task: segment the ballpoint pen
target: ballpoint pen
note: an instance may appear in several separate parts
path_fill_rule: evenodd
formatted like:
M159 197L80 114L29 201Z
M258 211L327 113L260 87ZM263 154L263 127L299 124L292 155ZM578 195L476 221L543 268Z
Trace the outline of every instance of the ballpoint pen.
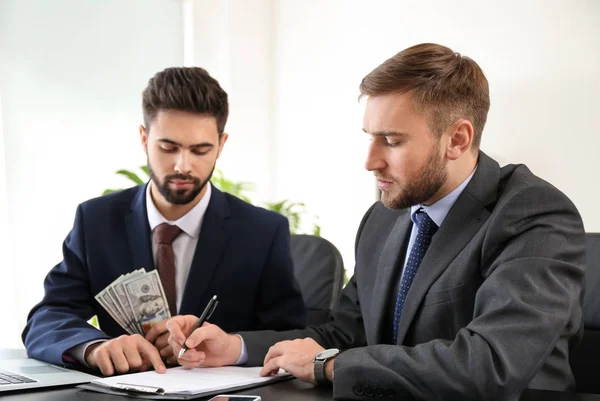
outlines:
M190 333L190 334L200 327L201 327L204 322L210 318L216 308L218 303L216 294L210 300L206 307L200 316L198 320ZM182 357L184 353L188 350L188 348L184 340L184 344L178 354L178 359ZM186 340L187 342L187 337Z

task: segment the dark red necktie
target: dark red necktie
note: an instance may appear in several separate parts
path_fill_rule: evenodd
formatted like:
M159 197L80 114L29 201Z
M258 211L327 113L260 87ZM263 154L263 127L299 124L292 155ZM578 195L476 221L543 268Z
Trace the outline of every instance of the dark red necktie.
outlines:
M175 266L175 257L172 244L176 237L182 232L179 227L166 223L162 223L155 228L155 234L157 242L156 266L165 292L170 312L173 317L177 312L176 302L177 298L176 293Z

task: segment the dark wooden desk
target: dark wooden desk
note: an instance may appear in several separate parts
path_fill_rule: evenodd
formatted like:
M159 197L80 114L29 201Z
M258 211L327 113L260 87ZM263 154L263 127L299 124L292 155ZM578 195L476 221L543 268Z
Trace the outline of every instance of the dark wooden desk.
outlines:
M261 396L263 401L328 401L333 399L331 386L322 386L318 387L296 380L287 381L239 392L239 394L249 394ZM136 398L117 396L83 390L73 388L57 388L51 389L0 393L1 401L111 401L126 400L131 401ZM600 395L582 394L575 393L533 390L526 390L520 400L525 401L600 401ZM0 357L8 355L14 356L14 352L26 352L22 350L12 350L0 348ZM198 398L198 400L206 400L211 397Z
M325 401L332 400L332 387L316 387L298 380L293 380L244 391L239 394L247 394L260 395L263 401ZM133 400L134 398L90 392L73 388L41 391L13 393L6 393L1 395L2 401L104 401ZM600 401L600 395L580 394L565 392L526 390L520 401Z

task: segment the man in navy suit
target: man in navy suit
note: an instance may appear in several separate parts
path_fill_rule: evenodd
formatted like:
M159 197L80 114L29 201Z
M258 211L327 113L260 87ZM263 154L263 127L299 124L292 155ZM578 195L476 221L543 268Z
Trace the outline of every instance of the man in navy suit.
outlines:
M210 321L229 331L268 329L279 330L302 328L305 324L305 310L299 287L295 281L289 245L289 225L283 216L254 206L212 187L209 181L218 158L229 136L224 131L228 113L227 94L203 68L169 68L154 75L143 94L144 125L140 126L141 143L146 154L151 180L147 184L84 202L78 207L73 228L63 244L64 259L50 271L44 282L45 296L31 311L22 337L29 356L55 364L80 365L99 370L105 375L154 369L163 373L166 364L175 364L165 322L157 323L145 336L128 334L93 298L121 275L141 268L152 270L160 262L156 228L178 226L170 257L170 271L158 269L171 305L180 314L199 315L212 296L218 294L219 304ZM97 330L86 322L96 314L102 330Z

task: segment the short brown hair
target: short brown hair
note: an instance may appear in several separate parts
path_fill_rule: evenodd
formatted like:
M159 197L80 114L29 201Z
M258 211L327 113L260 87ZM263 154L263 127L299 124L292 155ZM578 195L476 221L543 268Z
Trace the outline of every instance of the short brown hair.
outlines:
M407 48L387 60L364 77L360 85L361 96L375 96L390 93L403 93L412 92L414 109L428 116L430 126L436 136L441 136L444 129L460 118L465 118L470 120L474 128L473 148L478 150L490 103L488 82L483 72L475 61L438 44L424 43Z
M208 115L216 119L219 135L223 134L228 115L228 96L215 79L211 77L205 69L198 67L172 67L159 72L150 79L142 97L143 116L145 126L150 130L150 124L155 118L159 111L175 110Z

